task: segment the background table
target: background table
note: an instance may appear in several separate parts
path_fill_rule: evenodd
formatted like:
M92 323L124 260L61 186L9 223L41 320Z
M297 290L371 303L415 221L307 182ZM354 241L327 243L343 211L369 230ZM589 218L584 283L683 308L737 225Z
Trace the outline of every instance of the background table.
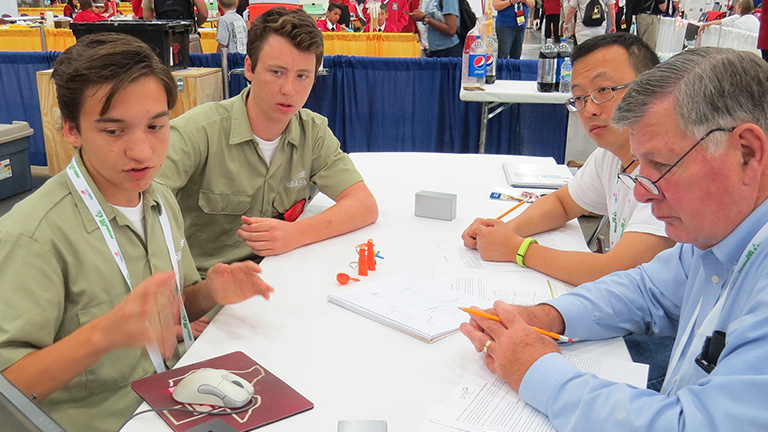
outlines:
M513 103L558 104L562 104L571 97L571 93L549 92L538 92L535 81L502 80L498 80L493 84L484 86L482 90L467 91L462 87L459 94L461 101L482 102L481 123L479 137L479 153L484 153L485 148L487 125L488 120L507 108ZM489 114L489 109L498 107L496 110Z
M341 286L334 280L337 272L353 272L348 263L357 259L354 246L372 238L383 259L377 261L377 270L357 284L369 283L404 271L431 280L438 267L438 242L459 242L462 231L477 216L493 217L508 209L511 203L488 199L491 188L506 185L500 163L520 156L413 153L363 153L351 155L379 204L380 216L377 223L357 231L263 260L264 278L277 289L269 303L258 297L223 309L178 365L185 365L233 351L243 351L312 401L315 409L258 429L265 432L335 431L339 419L385 419L391 432L416 432L421 430L432 404L442 402L455 387L477 354L467 339L459 333L429 344L327 302L327 295L356 285ZM450 222L414 217L415 192L428 190L458 194L457 218ZM564 349L625 360L630 359L622 338L609 341L578 343ZM156 414L144 414L131 421L124 431L169 430ZM321 194L306 208L307 214L318 214L333 203ZM569 227L573 235L582 236L574 220Z

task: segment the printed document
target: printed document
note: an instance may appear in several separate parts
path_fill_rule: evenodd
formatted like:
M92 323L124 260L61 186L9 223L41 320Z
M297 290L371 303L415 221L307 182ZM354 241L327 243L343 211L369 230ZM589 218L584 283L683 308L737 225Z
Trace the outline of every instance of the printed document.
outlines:
M444 403L434 407L421 432L453 432L457 431L476 432L555 432L554 428L545 415L525 403L511 387L502 379L488 370L482 360L482 356L478 355L459 384ZM647 380L648 365L565 352L564 357L580 369L603 378L644 388Z

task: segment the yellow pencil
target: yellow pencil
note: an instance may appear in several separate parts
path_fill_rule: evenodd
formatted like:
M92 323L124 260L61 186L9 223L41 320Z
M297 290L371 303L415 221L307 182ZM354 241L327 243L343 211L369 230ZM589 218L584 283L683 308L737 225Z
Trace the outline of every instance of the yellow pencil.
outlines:
M524 204L526 203L524 202L526 201L522 200L521 201L510 209L505 212L496 218L498 220L500 220L507 215L518 208Z
M490 314L480 310L460 307L461 310L470 314L489 319L499 322L502 322L498 316ZM568 343L572 342L571 338L549 331L541 329L536 327L532 327L533 329L546 336L548 336L558 341Z

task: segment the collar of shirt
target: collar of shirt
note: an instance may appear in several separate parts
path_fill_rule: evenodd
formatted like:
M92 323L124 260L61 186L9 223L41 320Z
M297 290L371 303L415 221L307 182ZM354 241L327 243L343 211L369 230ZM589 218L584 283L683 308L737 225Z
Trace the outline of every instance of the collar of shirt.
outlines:
M768 219L768 200L766 200L736 227L727 237L717 244L710 248L716 257L721 261L731 267L736 264L748 243L756 234ZM768 244L762 247L768 247Z
M232 99L233 104L231 119L231 130L229 144L234 145L240 144L246 142L255 142L249 120L247 110L247 99L252 87L248 85L240 94L237 98ZM290 120L283 134L288 142L295 146L298 146L301 132L297 113Z
M331 23L330 21L326 21L326 25L328 30L333 31L337 30L336 29L336 25Z
M95 184L92 178L86 169L79 149L76 155L79 168L81 166L81 173L95 195L104 212L108 220L112 220L116 218L118 212L105 199ZM69 178L67 178L67 183L72 195L76 197L74 201L86 230L89 233L99 229L98 225L84 201L80 195L80 191L74 186ZM154 184L150 184L149 188L144 193L144 204L145 208L148 206L159 211L159 198L154 188ZM127 222L127 218L124 218L123 222Z

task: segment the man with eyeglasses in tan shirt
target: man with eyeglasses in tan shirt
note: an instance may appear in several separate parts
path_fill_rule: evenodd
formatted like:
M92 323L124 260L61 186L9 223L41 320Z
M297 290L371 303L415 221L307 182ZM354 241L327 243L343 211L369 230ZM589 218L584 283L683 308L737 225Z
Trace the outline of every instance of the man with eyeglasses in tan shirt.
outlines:
M632 268L651 259L659 252L672 246L674 242L666 237L663 224L652 216L649 205L637 203L631 192L617 178L616 174L622 172L635 173L639 166L630 154L628 130L614 128L610 123L614 110L637 75L654 67L659 62L656 54L637 36L625 34L609 34L593 38L577 46L573 55L573 96L566 104L569 110L577 113L588 134L599 145L569 184L535 202L519 216L506 223L493 219L476 219L463 233L462 238L466 247L478 250L484 260L515 262L574 285L592 281L615 271ZM588 212L608 215L610 220L610 250L604 254L558 250L535 243L529 236L561 227L569 221Z

